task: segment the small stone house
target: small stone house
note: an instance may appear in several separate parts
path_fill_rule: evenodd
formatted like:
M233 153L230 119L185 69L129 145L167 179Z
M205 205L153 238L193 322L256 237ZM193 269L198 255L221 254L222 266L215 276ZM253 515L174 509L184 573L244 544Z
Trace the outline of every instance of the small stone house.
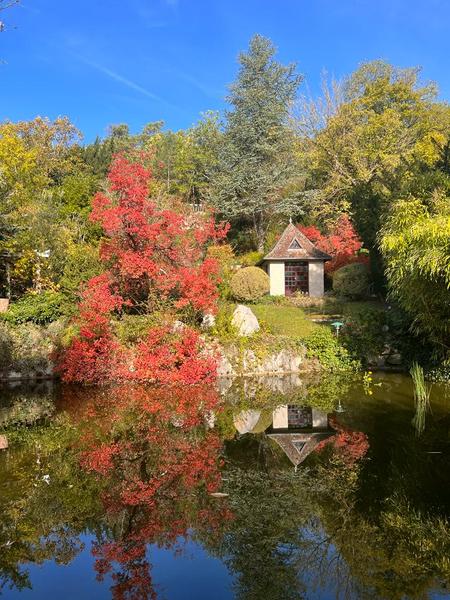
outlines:
M324 293L324 264L327 260L331 260L331 256L318 249L296 226L290 221L275 246L263 259L263 267L270 277L270 295L291 295L298 291L313 297L322 297Z

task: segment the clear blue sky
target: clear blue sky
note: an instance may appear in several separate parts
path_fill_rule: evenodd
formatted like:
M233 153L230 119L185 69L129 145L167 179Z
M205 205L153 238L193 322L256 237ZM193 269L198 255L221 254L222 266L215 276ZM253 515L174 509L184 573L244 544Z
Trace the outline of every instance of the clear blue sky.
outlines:
M422 65L424 78L438 82L442 98L450 100L450 0L22 0L21 6L3 13L3 19L16 27L0 34L0 119L30 119L37 115L53 117L66 114L82 131L87 141L104 134L109 124L127 122L133 131L138 131L146 122L163 119L171 130L187 127L195 122L203 111L223 108L227 85L235 78L237 53L247 47L250 38L255 32L270 37L279 49L279 59L285 62L296 61L313 93L317 91L323 69L338 78L352 71L363 61L382 58L401 66Z

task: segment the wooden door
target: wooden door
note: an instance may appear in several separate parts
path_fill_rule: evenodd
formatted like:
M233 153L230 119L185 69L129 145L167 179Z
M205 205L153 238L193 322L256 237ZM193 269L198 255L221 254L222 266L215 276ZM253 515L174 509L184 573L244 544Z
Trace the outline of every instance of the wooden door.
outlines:
M298 291L305 293L309 293L308 272L308 261L290 261L285 263L285 293L288 297Z

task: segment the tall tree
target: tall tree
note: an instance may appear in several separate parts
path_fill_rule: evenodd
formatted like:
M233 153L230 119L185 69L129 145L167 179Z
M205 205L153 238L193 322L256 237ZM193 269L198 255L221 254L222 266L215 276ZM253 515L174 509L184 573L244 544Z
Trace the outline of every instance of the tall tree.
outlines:
M377 240L378 233L389 213L389 209L399 198L408 194L420 174L438 160L441 146L445 141L450 124L450 114L448 106L437 103L435 85L420 85L418 68L399 69L383 61L374 61L363 65L342 84L337 95L337 101L323 120L317 119L318 129L306 131L303 126L310 121L303 114L300 122L306 159L310 167L311 186L317 190L313 210L321 221L333 220L342 212L351 211L357 229L372 257L372 269L376 275L382 272ZM323 104L330 109L330 101Z
M221 152L212 174L211 200L218 210L229 219L246 221L251 225L258 249L262 251L271 216L278 214L289 214L297 204L286 190L287 184L295 172L296 163L293 150L294 136L287 126L287 118L302 78L296 71L296 65L292 64L285 66L274 59L275 49L271 41L257 34L252 38L248 52L239 56L240 69L236 81L231 85L228 101L233 108L226 115L226 123Z

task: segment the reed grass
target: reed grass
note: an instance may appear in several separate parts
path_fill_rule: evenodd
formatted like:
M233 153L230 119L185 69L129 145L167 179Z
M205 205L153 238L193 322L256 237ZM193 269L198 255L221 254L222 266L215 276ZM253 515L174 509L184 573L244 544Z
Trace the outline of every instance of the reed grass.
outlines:
M413 362L410 372L413 381L414 389L415 413L412 422L418 436L422 434L425 428L426 415L431 409L429 400L431 392L432 385L426 382L423 369L417 362Z

